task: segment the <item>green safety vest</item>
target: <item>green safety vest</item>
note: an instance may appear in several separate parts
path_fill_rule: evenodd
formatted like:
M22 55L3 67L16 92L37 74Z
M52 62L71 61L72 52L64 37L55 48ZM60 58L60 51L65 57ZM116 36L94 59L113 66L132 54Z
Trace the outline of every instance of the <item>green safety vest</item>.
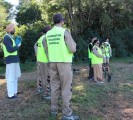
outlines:
M88 46L88 58L92 58L92 53L89 48ZM90 44L92 44L91 42Z
M106 57L110 57L110 47L106 47L104 48L105 50L105 55Z
M93 52L92 55L92 64L102 64L103 62L103 58L97 57ZM102 52L100 48L94 45L93 48L96 47L98 49L98 53L101 55L102 55Z
M52 29L46 33L46 38L48 49L48 54L50 63L51 62L72 62L72 58L73 54L71 53L70 52L68 48L65 43L64 37L65 29L63 28L54 26L53 29Z
M43 36L41 36L37 42L37 61L39 62L48 63L48 59L45 52L45 48L44 48L42 43L43 39L45 36L44 34Z
M3 43L3 47L4 57L13 56L15 56L19 53L16 51L11 53L7 51L6 47ZM11 39L13 44L13 47L17 46L16 45L14 39L12 38L8 35Z

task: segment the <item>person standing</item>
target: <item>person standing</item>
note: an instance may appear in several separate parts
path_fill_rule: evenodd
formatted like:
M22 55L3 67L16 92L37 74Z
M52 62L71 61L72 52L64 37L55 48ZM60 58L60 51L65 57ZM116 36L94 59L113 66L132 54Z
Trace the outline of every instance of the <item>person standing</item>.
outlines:
M62 15L63 14L58 13L53 16L54 26L51 30L47 32L46 37L47 48L48 56L50 64L51 90L51 115L56 116L58 112L58 100L60 93L61 93L63 101L63 106L62 111L63 117L62 115L62 120L77 120L80 118L77 116L75 116L71 113L73 113L72 109L70 108L72 93L72 80L73 76L71 64L72 62L73 53L77 52L76 51L76 44L73 39L69 31L66 29L62 27L64 23L64 19Z
M6 67L6 73L5 77L6 75L7 85L7 91L8 97L9 99L13 99L17 97L16 96L18 92L18 79L21 75L21 72L19 62L18 50L21 45L21 38L17 38L15 42L15 40L13 35L15 32L15 25L12 23L6 26L6 32L7 32L5 36L4 35L3 48L4 55Z
M38 40L35 44L34 47L37 60L37 88L39 91L42 87L43 93L44 91L43 98L49 100L50 98L50 94L47 88L49 85L50 87L49 83L50 85L49 81L50 77L49 76L48 59L46 55L44 46L43 45L43 39L45 38L45 34L52 28L50 26L46 26L45 28L44 26L43 32L42 30L43 34L41 34Z
M111 76L109 62L110 58L112 55L112 51L109 41L108 37L107 40L106 38L104 43L103 41L103 46L104 56L105 56L103 60L103 69L104 67L107 72L108 74L108 82L112 81L111 80Z
M94 39L96 38L94 38L90 40L92 41L89 43L88 51L89 65L89 74L88 78L89 80L93 80L94 78L94 74L92 64L92 52L93 44L92 44Z
M103 76L102 67L104 55L103 55L101 50L99 46L100 44L99 40L95 37L94 41L93 42L93 43L92 54L93 52L92 57L92 64L94 72L94 81L99 83L103 83Z
M41 75L40 66L40 62L37 61L37 41L34 45L35 54L36 58L37 72L37 91L38 93L42 93L43 92L42 83ZM45 33L41 32L38 34L38 41L39 39L39 38Z

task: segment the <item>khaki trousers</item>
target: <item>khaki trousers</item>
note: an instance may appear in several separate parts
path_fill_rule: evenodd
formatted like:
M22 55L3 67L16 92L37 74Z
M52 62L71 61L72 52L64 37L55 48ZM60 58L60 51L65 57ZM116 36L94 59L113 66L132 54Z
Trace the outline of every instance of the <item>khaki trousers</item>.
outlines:
M71 110L70 105L72 94L72 79L73 75L71 65L71 63L50 63L50 74L51 80L50 78L51 86L51 111L57 111L58 109L58 99L61 93L63 101L62 111L63 115L71 115L72 113L72 108Z
M103 75L102 68L102 64L93 64L92 67L93 65L94 75L94 81L103 81Z
M47 86L48 84L47 79L49 71L48 67L48 63L37 62L37 87L43 86L41 87L43 88L45 93L47 92Z

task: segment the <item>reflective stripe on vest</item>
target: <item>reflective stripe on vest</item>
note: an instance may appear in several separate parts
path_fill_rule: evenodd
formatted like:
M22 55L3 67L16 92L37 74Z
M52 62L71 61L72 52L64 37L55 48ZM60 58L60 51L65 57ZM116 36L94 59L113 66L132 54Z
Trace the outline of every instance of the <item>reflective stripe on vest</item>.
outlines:
M102 64L103 62L103 58L97 57L93 52L92 55L92 64ZM102 52L100 48L94 45L93 48L96 47L98 49L98 53L101 55L102 55Z
M47 32L46 37L47 42L48 50L49 61L52 62L72 62L72 58L73 54L71 53L70 52L68 48L65 43L64 38L65 29L63 28L54 26L52 30L51 28L51 30Z
M48 59L45 52L45 48L43 46L42 42L45 36L44 34L43 36L41 36L37 42L37 61L39 62L48 63Z
M3 43L3 47L4 57L13 56L17 55L18 54L17 51L10 53L8 52L5 45ZM13 46L14 48L16 45L14 39L10 37L12 36L10 36L11 35L5 34L9 36L11 40L12 40Z

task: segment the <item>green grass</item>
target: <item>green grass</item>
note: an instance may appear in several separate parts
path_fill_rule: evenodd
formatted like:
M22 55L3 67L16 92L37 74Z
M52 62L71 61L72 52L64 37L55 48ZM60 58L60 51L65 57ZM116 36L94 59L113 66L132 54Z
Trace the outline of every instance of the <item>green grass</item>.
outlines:
M129 63L133 63L133 57L123 57L119 58L111 58L110 60L111 62L115 62L119 63L120 62Z
M31 72L36 70L36 62L25 62L24 64L20 64L21 71L24 72ZM5 68L6 70L5 66L1 66L0 69L0 74L4 74L5 72Z
M133 103L132 105L133 97L133 64L128 63L132 61L130 58L126 60L125 59L116 61L118 60L116 59L112 60L111 63L112 82L107 84L107 80L103 85L96 84L92 82L91 82L87 79L88 73L87 69L86 72L85 69L87 68L87 64L83 63L84 64L76 64L75 67L80 69L80 73L74 73L73 86L72 106L74 113L80 116L81 120L102 120L131 119L133 118L132 113L128 113L128 116L125 117L126 113L122 113L126 109L133 109ZM0 103L1 107L0 112L0 119L3 120L8 119L19 120L61 120L62 113L61 108L62 110L62 100L59 100L59 113L57 117L57 119L52 118L50 115L50 102L42 100L42 94L38 94L36 91L36 80L22 80L19 84L19 88L20 90L24 90L24 94L19 96L19 100L10 102L9 101L3 98ZM27 63L24 65L22 65L22 70L25 72L33 71L37 68L35 63ZM5 85L1 85L0 88L1 94L3 93L4 95L4 91Z
M5 72L5 66L1 66L0 69L0 74L4 74Z
M36 68L36 62L25 62L24 64L20 64L20 65L22 72L31 72L35 70Z

